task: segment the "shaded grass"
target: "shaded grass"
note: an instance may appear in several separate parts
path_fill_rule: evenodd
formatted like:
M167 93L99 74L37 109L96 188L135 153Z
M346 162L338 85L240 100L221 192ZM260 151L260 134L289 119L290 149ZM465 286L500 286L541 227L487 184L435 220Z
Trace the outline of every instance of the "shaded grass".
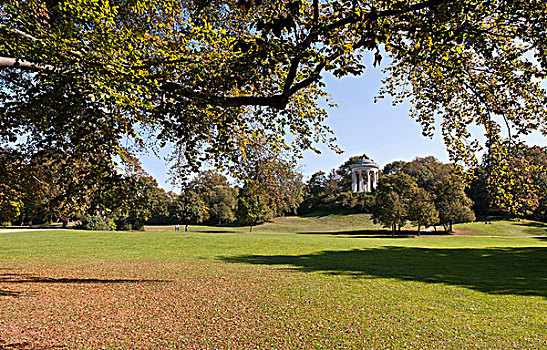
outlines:
M331 250L302 255L253 255L222 258L225 261L239 263L266 265L288 265L303 271L317 271L363 278L385 278L432 283L439 283L460 286L491 294L533 295L547 297L547 276L545 275L547 263L547 247L503 248L450 248L452 249L396 246L385 246L381 247L336 251Z

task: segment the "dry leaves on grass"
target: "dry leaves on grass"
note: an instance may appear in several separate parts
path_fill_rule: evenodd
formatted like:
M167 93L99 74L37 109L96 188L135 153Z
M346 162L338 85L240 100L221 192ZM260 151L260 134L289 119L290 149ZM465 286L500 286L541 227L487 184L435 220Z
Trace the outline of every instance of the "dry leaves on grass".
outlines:
M165 264L117 263L113 264L93 264L72 266L56 265L27 265L0 271L0 329L1 349L34 349L45 347L100 349L108 348L189 349L222 348L253 348L257 339L267 337L269 332L276 329L275 324L269 323L264 308L273 300L266 296L274 291L268 289L268 278L258 273L243 275L235 274L223 265L191 263Z

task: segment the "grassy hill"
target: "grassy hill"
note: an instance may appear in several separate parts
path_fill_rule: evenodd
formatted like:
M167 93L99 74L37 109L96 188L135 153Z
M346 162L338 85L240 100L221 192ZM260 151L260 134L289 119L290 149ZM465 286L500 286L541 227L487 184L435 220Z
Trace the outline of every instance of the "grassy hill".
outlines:
M391 235L391 231L373 223L369 214L338 213L338 214L278 217L269 222L253 227L253 233L270 233L323 234L372 236L380 236ZM530 220L489 220L487 225L484 221L454 225L454 235L501 236L547 236L547 224ZM190 225L190 231L215 233L240 233L249 232L249 226L222 226ZM174 230L174 225L169 226L149 226L146 230ZM404 234L415 234L417 228L408 225L402 229ZM444 230L438 227L436 231L421 234L443 234Z
M379 232L383 228L379 225L374 225L370 219L370 214L345 214L340 214L320 215L298 216L291 216L274 218L269 222L253 227L253 232L258 233L335 233L340 234L344 233L351 234L357 234L362 231L370 233L385 234L387 232ZM190 225L190 230L197 232L216 232L220 233L237 232L249 232L249 226L234 226L226 225L220 226ZM146 230L174 230L174 225L168 226L148 226ZM182 225L180 229L184 229Z
M499 236L547 236L547 224L540 222L529 220L490 220L486 221L481 221L470 223L460 224L454 225L454 234L459 235Z

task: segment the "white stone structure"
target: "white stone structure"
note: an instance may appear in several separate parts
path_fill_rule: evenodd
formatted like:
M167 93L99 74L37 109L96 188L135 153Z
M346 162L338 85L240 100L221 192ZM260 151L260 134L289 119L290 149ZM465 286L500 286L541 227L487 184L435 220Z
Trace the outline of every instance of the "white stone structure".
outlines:
M362 157L364 158L357 160L354 164L350 165L350 167L352 174L352 192L370 192L375 189L377 185L379 169L379 165L375 163L370 159L366 157Z

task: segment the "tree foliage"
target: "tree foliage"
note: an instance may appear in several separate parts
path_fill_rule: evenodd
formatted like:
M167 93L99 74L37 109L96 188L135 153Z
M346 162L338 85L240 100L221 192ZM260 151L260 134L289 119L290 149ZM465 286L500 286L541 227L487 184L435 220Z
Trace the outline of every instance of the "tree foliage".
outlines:
M524 149L520 146L515 146L508 143L504 143L498 147L492 149L485 156L484 161L488 174L487 189L494 206L503 212L513 216L520 217L531 214L539 206L538 195L538 187L533 180L533 173L539 171L538 166L524 156Z
M404 226L409 218L409 212L411 204L418 189L415 179L408 175L403 173L399 173L391 175L387 175L380 178L375 195L375 201L372 210L372 222L381 224L385 227L391 228L394 234L397 229L399 230Z
M188 231L188 224L196 224L200 223L203 219L204 211L204 203L196 192L191 189L186 189L177 199L174 204L171 208L170 216L178 222L185 225L185 231Z
M446 230L452 231L452 224L455 223L473 221L475 220L475 215L471 209L472 202L467 196L464 190L465 186L461 178L455 175L446 178L444 182L438 182L435 187L435 206L438 211L440 222L442 223Z
M250 232L252 232L253 227L272 218L272 210L268 206L267 200L255 191L250 190L247 188L242 191L239 197L237 210L236 214L238 222L244 225L250 225Z
M1 139L12 140L28 131L28 145L44 148L49 145L68 148L72 152L104 151L108 159L128 150L120 140L131 139L137 147L145 143L147 133L162 144L174 142L178 169L189 164L195 168L206 159L213 159L220 165L238 161L237 152L246 142L240 136L252 133L285 135L294 134L290 142L281 137L270 140L277 145L292 144L297 151L312 148L314 140L329 142L329 133L324 124L325 113L318 101L325 97L322 75L327 72L337 77L362 74L366 68L364 56L372 57L374 67L387 55L390 60L380 98L393 95L395 104L407 99L412 105L411 115L422 125L424 135L431 135L437 118L452 161L462 164L477 164L474 153L481 147L468 128L476 124L483 128L490 149L497 146L503 129L513 139L536 129L546 133L545 92L540 83L547 63L547 41L544 34L547 23L547 12L543 3L535 0L447 0L359 1L278 0L265 2L253 0L194 1L158 0L115 0L99 2L95 0L5 0L0 6L0 61Z
M408 218L413 225L417 226L418 233L420 233L420 228L434 225L439 222L439 215L434 203L430 195L424 188L418 187L415 192L413 200L410 202L408 210Z
M224 175L209 170L200 173L192 182L191 186L195 188L200 197L204 201L205 209L204 221L213 224L221 224L231 222L235 220L235 210L237 206L237 200L238 190L230 186L227 179Z
M547 216L545 216L547 183L547 154L544 147L528 147L522 144L514 145L505 142L503 146L485 154L481 165L473 170L473 179L467 191L471 199L475 202L474 208L478 215L506 215L514 217L532 217L538 220L545 221Z
M232 171L237 177L240 182L245 193L257 195L266 202L273 216L282 216L286 214L295 214L303 198L304 186L302 182L302 175L297 168L296 163L285 150L273 147L268 138L255 135L247 141L246 145L242 150L238 151L239 165L235 166Z

